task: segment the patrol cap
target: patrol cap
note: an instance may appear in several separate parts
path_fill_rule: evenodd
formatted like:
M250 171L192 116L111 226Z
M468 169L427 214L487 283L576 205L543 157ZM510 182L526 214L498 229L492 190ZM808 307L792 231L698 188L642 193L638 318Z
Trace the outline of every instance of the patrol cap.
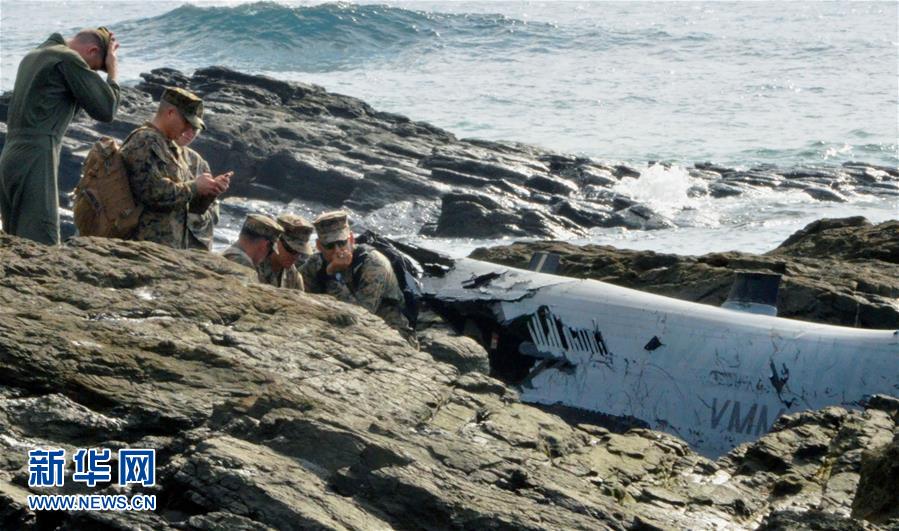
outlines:
M282 234L284 229L273 219L267 216L259 214L251 214L247 216L242 228L241 233L260 238L264 238L275 243Z
M348 223L348 213L344 211L333 211L324 213L317 217L313 222L319 241L323 244L350 239L350 229Z
M97 36L100 40L101 55L105 58L108 53L109 47L111 40L111 32L104 26L99 26L95 31Z
M202 119L203 113L203 103L201 98L186 89L174 87L166 87L162 95L161 100L166 102L177 108L184 118L196 129L205 129L205 124Z
M311 236L314 231L313 225L303 217L289 213L280 215L276 221L285 229L282 238L292 250L302 254L311 255L312 251L310 243Z

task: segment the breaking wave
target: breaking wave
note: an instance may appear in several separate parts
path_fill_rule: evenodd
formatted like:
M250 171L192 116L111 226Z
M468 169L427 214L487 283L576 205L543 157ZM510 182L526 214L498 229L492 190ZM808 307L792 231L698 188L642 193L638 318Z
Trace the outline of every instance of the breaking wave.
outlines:
M418 55L448 47L469 47L475 54L478 49L510 46L526 42L532 45L553 38L554 25L525 22L497 14L448 14L423 12L387 6L334 3L292 8L269 1L228 7L203 7L185 5L159 16L120 23L114 26L129 54L146 57L163 55L172 58L174 63L197 65L219 64L256 70L322 71L354 67L386 57L395 58L408 50Z

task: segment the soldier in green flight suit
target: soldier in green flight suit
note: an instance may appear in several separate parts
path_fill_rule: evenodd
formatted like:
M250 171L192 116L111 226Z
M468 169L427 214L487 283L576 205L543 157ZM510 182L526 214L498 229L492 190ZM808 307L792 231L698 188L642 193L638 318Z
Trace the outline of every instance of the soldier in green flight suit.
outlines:
M5 232L51 245L59 244L58 189L57 177L62 139L77 110L84 109L92 118L106 122L113 121L120 99L120 89L116 81L118 43L112 33L102 27L82 31L67 41L58 33L52 34L49 39L25 56L19 65L7 119L8 134L0 159L0 215ZM108 75L105 81L97 74L96 70L105 70Z

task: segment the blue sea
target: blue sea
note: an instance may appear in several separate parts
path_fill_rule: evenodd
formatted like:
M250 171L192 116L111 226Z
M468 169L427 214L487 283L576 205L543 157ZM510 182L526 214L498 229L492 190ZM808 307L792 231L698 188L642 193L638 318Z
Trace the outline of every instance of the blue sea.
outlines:
M899 74L899 3L895 2L390 2L385 4L292 2L48 1L1 0L0 5L0 90L11 89L20 57L51 33L104 24L113 28L122 43L120 64L125 82L136 82L139 73L162 65L187 71L214 64L285 79L316 83L329 90L359 97L377 108L430 122L463 137L522 141L561 151L620 161L649 170L648 161L672 162L672 168L647 171L648 178L623 185L628 192L679 219L679 229L653 232L599 231L590 240L676 252L702 252L732 248L764 252L809 221L819 217L862 214L875 221L899 217L897 201L862 198L838 205L817 203L804 194L783 193L704 202L688 198L689 179L684 168L701 161L741 167L762 163L795 166L862 161L895 167L899 162Z

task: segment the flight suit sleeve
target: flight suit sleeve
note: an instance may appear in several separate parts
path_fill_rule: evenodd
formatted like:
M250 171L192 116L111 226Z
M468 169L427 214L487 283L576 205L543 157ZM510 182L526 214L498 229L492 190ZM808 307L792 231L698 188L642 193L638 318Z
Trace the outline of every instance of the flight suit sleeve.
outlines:
M99 74L89 68L83 61L63 60L58 65L66 84L80 107L84 109L92 118L104 122L110 122L114 119L120 100L120 86L114 81L103 80Z
M174 180L166 175L166 167L165 152L168 148L157 135L150 133L145 134L137 133L122 148L121 153L132 191L136 199L150 210L165 211L185 206L197 195L196 181L183 182Z

